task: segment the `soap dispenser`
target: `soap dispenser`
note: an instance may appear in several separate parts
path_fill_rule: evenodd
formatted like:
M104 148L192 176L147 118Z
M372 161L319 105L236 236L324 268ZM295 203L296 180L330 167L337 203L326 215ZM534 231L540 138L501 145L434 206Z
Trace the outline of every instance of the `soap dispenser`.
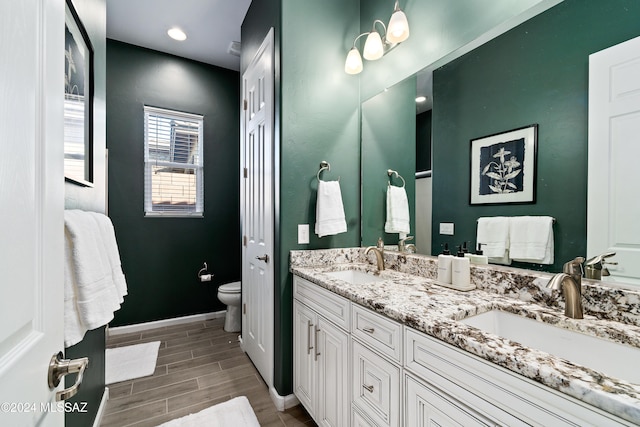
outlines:
M475 285L471 284L470 279L470 260L466 256L459 245L457 255L452 261L451 273L452 281L452 288L465 291L468 290L475 289Z
M451 269L453 257L450 253L447 242L446 244L445 242L444 247L442 254L438 255L438 260L437 265L438 269L437 276L437 281L443 284L447 284L447 285L452 283L452 269Z
M487 265L488 263L488 257L484 255L481 246L486 244L481 243L477 243L477 248L474 254L469 253L465 253L464 256L468 258L471 264L480 265Z

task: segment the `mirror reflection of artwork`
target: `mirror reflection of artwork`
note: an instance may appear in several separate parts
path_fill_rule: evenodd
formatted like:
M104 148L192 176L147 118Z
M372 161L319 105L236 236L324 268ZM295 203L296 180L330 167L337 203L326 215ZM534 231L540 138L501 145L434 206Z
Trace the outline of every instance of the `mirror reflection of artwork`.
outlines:
M471 163L470 204L523 203L530 203L535 202L535 178L537 138L537 124L510 131L471 140Z
M72 5L67 1L65 29L65 90L64 113L64 162L65 178L69 181L84 185L90 185L92 181L91 154L91 133L92 101L91 68L92 52L88 37Z
M523 191L523 175L522 165L524 158L524 138L516 140L480 148L480 164L482 168L480 179L480 194L503 194Z

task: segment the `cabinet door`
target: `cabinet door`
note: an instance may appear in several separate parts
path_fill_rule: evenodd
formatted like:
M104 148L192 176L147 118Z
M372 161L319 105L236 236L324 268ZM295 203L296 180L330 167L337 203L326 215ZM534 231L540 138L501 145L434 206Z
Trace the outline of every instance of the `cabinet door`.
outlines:
M352 339L353 367L352 399L355 406L365 413L378 425L382 427L396 427L400 425L400 368Z
M307 410L311 416L315 416L317 411L316 404L316 395L315 388L317 385L317 380L314 359L316 351L315 335L314 334L317 323L317 316L314 311L294 300L294 335L293 339L294 359L294 393L299 400Z
M320 426L335 427L347 426L349 421L348 364L348 346L349 341L347 333L341 330L319 315L316 331L317 335L318 353L316 362L318 383L318 415L316 419Z
M448 398L446 394L410 376L405 376L405 425L408 427L429 427L433 426L450 427L486 426L493 424L484 422L480 416L474 413L464 406L454 400Z

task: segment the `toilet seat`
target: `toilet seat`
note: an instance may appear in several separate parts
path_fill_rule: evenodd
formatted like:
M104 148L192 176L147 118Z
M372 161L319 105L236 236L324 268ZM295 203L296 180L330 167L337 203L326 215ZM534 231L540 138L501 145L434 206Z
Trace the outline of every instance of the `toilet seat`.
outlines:
M241 282L231 282L233 283L229 283L222 285L218 288L218 292L223 293L240 293L241 291Z

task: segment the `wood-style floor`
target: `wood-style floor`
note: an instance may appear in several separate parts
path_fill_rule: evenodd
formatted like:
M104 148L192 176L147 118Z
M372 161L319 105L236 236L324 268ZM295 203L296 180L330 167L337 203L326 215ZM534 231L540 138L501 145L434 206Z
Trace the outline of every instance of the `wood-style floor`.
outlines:
M235 397L244 395L248 398L261 426L316 426L307 413L300 405L283 412L277 411L269 395L268 388L247 356L240 348L237 333L228 333L223 330L223 318L180 325L159 328L142 332L114 336L108 339L108 348L154 341L161 341L155 373L151 376L109 385L110 396L102 422L101 427L121 427L125 426L150 427L197 412Z

